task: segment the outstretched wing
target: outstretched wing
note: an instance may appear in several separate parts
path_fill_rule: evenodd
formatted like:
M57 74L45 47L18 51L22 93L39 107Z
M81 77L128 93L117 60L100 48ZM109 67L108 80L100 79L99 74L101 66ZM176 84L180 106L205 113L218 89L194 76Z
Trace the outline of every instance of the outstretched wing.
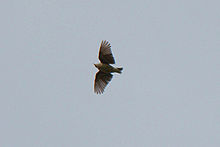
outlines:
M97 72L96 74L94 86L94 92L98 94L102 94L103 93L105 88L107 85L111 80L113 76L113 75L109 73L105 73L101 71Z
M111 64L115 64L115 61L111 50L111 46L109 42L105 40L106 41L102 41L101 44L99 52L99 60L102 62L100 63Z

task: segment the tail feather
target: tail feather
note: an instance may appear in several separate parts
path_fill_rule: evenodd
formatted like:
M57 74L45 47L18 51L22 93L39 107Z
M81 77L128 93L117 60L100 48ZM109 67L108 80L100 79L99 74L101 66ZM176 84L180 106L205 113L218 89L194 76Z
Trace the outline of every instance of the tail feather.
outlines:
M122 73L123 68L116 68L118 69L118 73Z

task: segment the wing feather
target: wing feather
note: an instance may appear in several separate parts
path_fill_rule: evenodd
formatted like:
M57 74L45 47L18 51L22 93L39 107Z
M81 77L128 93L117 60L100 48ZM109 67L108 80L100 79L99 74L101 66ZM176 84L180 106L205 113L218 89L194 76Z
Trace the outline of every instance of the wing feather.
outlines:
M102 94L103 93L105 88L107 85L111 80L113 76L113 75L109 73L105 73L101 71L97 72L96 74L94 86L94 92L98 94Z
M115 64L115 61L111 50L111 46L109 42L105 40L106 41L102 41L101 44L99 52L99 60L102 62L100 63L111 64Z

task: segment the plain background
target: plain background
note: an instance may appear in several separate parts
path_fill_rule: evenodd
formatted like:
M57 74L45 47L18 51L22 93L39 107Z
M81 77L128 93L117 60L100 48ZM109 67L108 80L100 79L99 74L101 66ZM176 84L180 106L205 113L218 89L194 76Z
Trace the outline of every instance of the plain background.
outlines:
M0 5L0 110L0 147L58 147L62 146L69 147L135 147L220 147L220 58L220 0L214 0L157 0L123 1L116 0L106 1L96 0L92 1L86 0L1 0ZM116 74L103 95L96 95L93 91L94 77L97 70L93 64L99 62L97 57L101 39L110 41L117 66L125 67L121 75Z

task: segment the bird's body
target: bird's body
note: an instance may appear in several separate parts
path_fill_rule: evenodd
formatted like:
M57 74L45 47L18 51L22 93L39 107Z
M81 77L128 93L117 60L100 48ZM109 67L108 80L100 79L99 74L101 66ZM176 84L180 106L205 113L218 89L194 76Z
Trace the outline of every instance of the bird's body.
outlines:
M95 82L94 87L94 91L99 94L103 93L105 88L107 85L111 80L113 76L111 73L122 73L120 72L124 69L122 68L116 68L110 65L111 64L115 64L115 61L112 54L111 49L110 43L107 42L109 41L102 41L101 44L99 52L99 59L101 62L102 63L94 64L96 68L100 69L99 70L96 74Z
M99 64L94 64L96 68L97 68L101 71L105 73L112 73L116 72L117 73L121 73L122 68L116 68L108 64L102 63L97 63Z

